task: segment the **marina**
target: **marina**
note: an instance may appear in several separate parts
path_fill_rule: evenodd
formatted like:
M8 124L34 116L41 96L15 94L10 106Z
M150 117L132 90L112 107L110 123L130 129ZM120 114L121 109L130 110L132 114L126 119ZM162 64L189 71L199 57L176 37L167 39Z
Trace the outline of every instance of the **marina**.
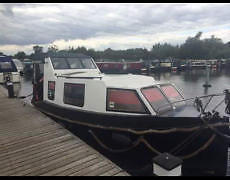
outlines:
M97 127L95 132L92 128L89 132L86 127L82 127L86 125L84 125L87 121L81 121L84 122L84 123L77 124L81 126L76 126L76 124L71 123L67 123L64 121L59 122L61 118L61 120L65 119L68 121L68 114L64 115L62 118L58 117L58 113L55 113L56 115L53 113L50 114L51 110L50 112L41 110L42 109L38 107L37 109L58 121L58 122L62 124L62 126L69 130L78 136L93 147L106 156L121 167L122 168L128 170L126 171L133 175L138 175L138 169L137 167L135 171L131 170L120 163L125 160L120 159L125 153L127 156L127 152L133 152L128 155L141 154L145 154L145 156L142 160L146 167L148 167L143 171L145 172L139 172L139 175L152 175L153 173L151 169L152 169L152 160L151 160L154 156L151 151L151 147L153 150L153 146L150 145L150 152L148 149L146 152L146 148L145 146L149 143L145 138L143 139L138 139L139 141L143 143L138 144L133 148L126 152L120 153L118 157L116 154L116 159L113 159L113 155L110 155L117 151L119 151L117 144L119 144L120 148L122 147L122 143L118 141L118 142L112 149L111 147L113 146L106 146L105 142L111 142L109 134L104 134L103 132L101 137L100 138L100 133L103 131L98 132ZM156 81L163 82L167 84L169 83L166 81L172 81L171 78L173 78L174 83L178 84L179 83L181 88L181 82L178 81L174 78L177 77L180 79L187 76L187 80L193 76L193 78L195 77L198 72L202 74L197 74L197 79L199 76L199 78L205 75L205 71L201 70L201 71L196 71L196 73L192 75L193 71L187 71L184 73L176 73L178 74L172 73L153 74L150 76L153 76ZM19 91L25 91L22 93L25 95L24 93L29 94L31 91L31 85L26 85L26 77L24 77L22 82L22 86L20 87L15 86L16 89L19 88ZM223 150L223 153L217 152L223 155L223 162L218 162L220 159L220 155L218 159L214 161L218 164L224 164L226 159L226 165L227 166L227 160L228 154L226 154ZM209 94L207 88L203 88L207 90L206 91L198 93L196 90L196 94L200 95L205 94ZM194 116L194 113L197 114L195 111L189 111L186 113L190 113L190 115L188 114L185 116ZM188 174L183 166L183 174L187 175L191 173L191 167ZM212 83L213 78L212 76L215 75L215 72L211 72L211 81ZM52 93L48 93L49 98L52 100L53 97ZM83 82L82 78L88 77L81 74L81 82ZM203 161L202 163L209 164L215 164ZM220 145L217 144L213 147L218 146L222 152ZM40 95L37 95L33 96L38 98L39 99ZM29 90L25 90L24 87L28 88L30 86ZM171 150L167 146L165 150ZM107 154L109 153L104 151L108 150L106 151L110 150L110 154ZM211 107L216 104L214 104L210 103ZM127 141L126 144L123 148L126 147L127 149ZM209 171L213 173L213 171L211 170L207 170L205 171ZM119 74L119 77L125 77L125 75L120 76ZM197 87L198 91L202 88ZM132 77L132 75L128 75L127 77ZM226 83L226 89L229 87ZM227 172L227 168L226 168L226 172L222 172L225 174ZM96 119L92 117L88 119ZM223 107L218 110L223 110ZM139 168L142 169L142 164ZM223 75L224 72L219 73ZM99 78L96 76L94 74L95 78ZM47 73L47 70L43 71ZM220 91L216 91L217 94ZM69 113L73 115L73 112ZM125 119L121 120L125 122ZM194 163L193 166L197 166ZM61 73L59 76L62 77ZM223 166L223 171L225 171L224 168ZM93 74L91 73L91 78ZM216 73L217 77L219 76ZM17 95L20 96L20 93ZM135 78L137 77L139 76L135 76ZM89 123L91 122L89 121L87 122ZM96 121L94 122L98 122L100 121ZM115 136L116 135L114 135L113 140ZM148 165L146 166L146 162ZM99 133L99 136L97 136L98 134ZM100 148L103 147L104 145L104 148ZM73 74L72 71L71 74ZM194 81L194 79L191 80ZM213 91L210 92L213 93ZM30 103L30 101L27 102ZM71 77L70 80L72 79ZM32 102L34 105L33 101ZM96 136L95 134L96 131Z
M92 3L44 3L0 3L0 18L3 25L1 29L0 56L0 176L230 176L230 45L229 26L230 4L199 4L181 3L172 4L150 3L146 4L126 3L104 3L100 4Z
M28 104L26 105L20 99L9 99L7 96L7 90L0 86L0 153L0 176L64 176L62 175L69 176L109 176L126 176L130 175L120 168L70 132L43 114L36 110Z

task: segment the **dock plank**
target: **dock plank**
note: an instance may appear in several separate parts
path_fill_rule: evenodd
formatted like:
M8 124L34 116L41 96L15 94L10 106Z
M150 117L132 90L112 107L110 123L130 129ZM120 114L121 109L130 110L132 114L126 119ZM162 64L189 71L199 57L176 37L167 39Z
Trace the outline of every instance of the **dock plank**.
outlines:
M42 113L38 111L30 105L24 105L23 100L8 98L6 91L1 85L0 87L0 163L0 176L63 176L90 175L94 176L105 175L112 175L116 173L121 173L122 175L129 176L129 174L113 163L73 134Z
M55 175L59 173L61 173L66 170L71 169L75 166L83 163L96 158L97 156L95 154L91 154L93 155L90 155L84 158L82 158L66 165L59 168L56 168L55 170L47 172L47 173L42 174L42 176L50 176Z

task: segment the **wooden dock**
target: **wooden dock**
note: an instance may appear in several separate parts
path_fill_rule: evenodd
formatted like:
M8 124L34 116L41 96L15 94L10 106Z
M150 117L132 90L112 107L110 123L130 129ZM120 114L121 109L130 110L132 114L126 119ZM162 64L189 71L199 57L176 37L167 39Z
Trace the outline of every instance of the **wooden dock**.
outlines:
M23 101L16 99L9 99L7 96L6 91L0 84L0 176L126 176L130 175L120 168L111 161L107 159L98 152L92 148L70 132L31 106L29 105L23 105Z

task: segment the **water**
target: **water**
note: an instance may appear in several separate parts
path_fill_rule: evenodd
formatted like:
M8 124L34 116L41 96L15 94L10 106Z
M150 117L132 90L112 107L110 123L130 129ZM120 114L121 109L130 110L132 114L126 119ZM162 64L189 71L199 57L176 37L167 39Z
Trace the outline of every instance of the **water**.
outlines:
M230 89L230 72L226 70L218 71L210 71L210 83L212 86L208 88L204 88L203 85L206 80L206 70L191 70L193 71L181 72L177 72L175 73L171 72L155 74L151 74L157 81L161 81L174 83L177 87L181 89L186 99L187 98L204 95L218 93L222 93L224 89ZM78 129L69 127L68 129L71 131L91 146L98 151L132 175L138 176L141 175L152 175L152 162L151 157L147 155L146 151L142 150L145 149L141 145L135 149L126 153L118 154L114 154L106 151L97 144L88 133L83 132ZM32 83L30 77L24 77L21 85L16 88L19 96L25 96L29 95L32 91ZM224 97L214 97L209 106L208 110L210 110L218 104ZM217 110L224 114L224 104L221 104ZM29 103L31 97L29 97L24 100ZM203 103L208 102L208 98L203 99Z
M152 74L153 77L158 81L162 81L166 82L168 81L175 84L183 93L185 98L189 98L211 94L219 93L223 93L223 90L228 89L230 89L230 72L224 69L221 71L210 71L210 75L209 84L211 84L211 87L206 88L202 86L206 83L206 70L195 70L180 72L173 73L171 72L166 73ZM224 97L223 96L221 97L214 97L211 101L207 108L209 111L213 109ZM224 114L224 104L221 104L217 109L223 116ZM204 104L208 102L209 98L204 98L206 99L202 99ZM191 101L187 103L194 103Z

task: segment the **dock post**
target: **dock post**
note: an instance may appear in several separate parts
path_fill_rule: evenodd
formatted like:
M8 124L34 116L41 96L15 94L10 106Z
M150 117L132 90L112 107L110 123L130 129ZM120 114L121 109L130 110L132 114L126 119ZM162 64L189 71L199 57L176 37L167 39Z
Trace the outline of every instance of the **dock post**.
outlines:
M153 174L157 176L181 176L182 174L181 170L182 168L182 164L183 160L168 153L163 153L157 156L153 159Z
M14 90L13 83L11 81L7 81L6 84L8 92L8 97L10 98L14 98Z

